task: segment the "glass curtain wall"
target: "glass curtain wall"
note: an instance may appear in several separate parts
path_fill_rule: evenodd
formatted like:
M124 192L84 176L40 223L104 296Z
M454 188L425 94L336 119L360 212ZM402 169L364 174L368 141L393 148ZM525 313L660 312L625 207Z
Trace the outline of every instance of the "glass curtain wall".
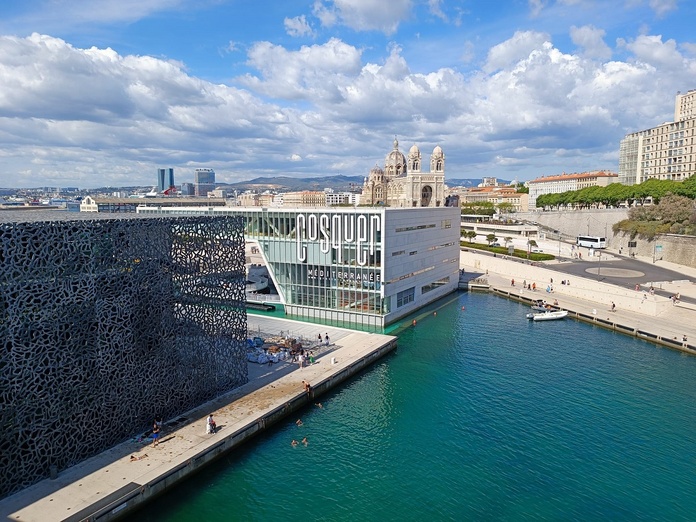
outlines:
M292 211L265 209L261 211L241 211L245 219L245 236L258 242L269 264L269 269L278 284L278 290L287 304L317 308L324 310L348 312L356 316L355 323L375 323L367 319L360 321L359 315L382 315L382 245L383 213L377 212L297 209ZM317 316L313 311L307 311L308 315Z

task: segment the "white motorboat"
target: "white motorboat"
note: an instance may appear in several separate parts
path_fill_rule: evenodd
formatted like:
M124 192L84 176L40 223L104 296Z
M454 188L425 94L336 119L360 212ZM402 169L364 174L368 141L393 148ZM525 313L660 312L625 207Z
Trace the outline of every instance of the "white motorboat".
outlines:
M544 312L532 313L527 314L527 318L534 321L542 321L555 320L562 319L566 317L568 313L566 310L560 310L548 311L548 310Z

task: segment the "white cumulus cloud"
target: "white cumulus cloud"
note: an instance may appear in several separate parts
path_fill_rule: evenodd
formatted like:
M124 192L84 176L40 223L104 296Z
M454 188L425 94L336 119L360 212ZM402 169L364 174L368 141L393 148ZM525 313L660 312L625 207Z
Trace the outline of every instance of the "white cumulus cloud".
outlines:
M383 32L388 35L393 34L401 23L411 15L412 5L412 0L395 0L385 1L363 0L316 0L313 6L313 13L325 27L330 27L338 23L345 25L357 31L370 31L374 30Z
M293 18L285 18L284 23L285 29L287 34L294 37L311 36L313 35L313 31L310 25L307 21L305 15L301 15Z

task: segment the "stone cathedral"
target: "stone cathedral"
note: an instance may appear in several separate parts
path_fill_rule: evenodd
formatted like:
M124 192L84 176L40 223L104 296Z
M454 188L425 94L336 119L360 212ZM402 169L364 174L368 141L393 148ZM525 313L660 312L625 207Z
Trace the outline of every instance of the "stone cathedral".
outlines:
M410 148L407 158L399 149L398 139L394 139L393 150L386 155L384 170L377 165L371 170L364 183L361 199L361 204L370 205L383 205L393 207L437 207L444 206L445 198L444 172L445 156L440 146L436 146L431 154L429 172L422 172L423 162L421 152L415 144Z

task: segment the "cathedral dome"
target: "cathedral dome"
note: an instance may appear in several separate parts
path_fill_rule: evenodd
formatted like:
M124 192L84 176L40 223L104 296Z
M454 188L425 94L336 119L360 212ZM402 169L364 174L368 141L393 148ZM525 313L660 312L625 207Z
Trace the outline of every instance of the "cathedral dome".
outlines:
M416 155L420 153L419 148L414 144L409 150L409 155Z
M437 145L434 149L432 155L435 156L439 156L439 157L443 156L443 151L439 145Z
M394 149L386 156L385 161L385 167L394 166L403 166L406 162L404 155L398 149Z

